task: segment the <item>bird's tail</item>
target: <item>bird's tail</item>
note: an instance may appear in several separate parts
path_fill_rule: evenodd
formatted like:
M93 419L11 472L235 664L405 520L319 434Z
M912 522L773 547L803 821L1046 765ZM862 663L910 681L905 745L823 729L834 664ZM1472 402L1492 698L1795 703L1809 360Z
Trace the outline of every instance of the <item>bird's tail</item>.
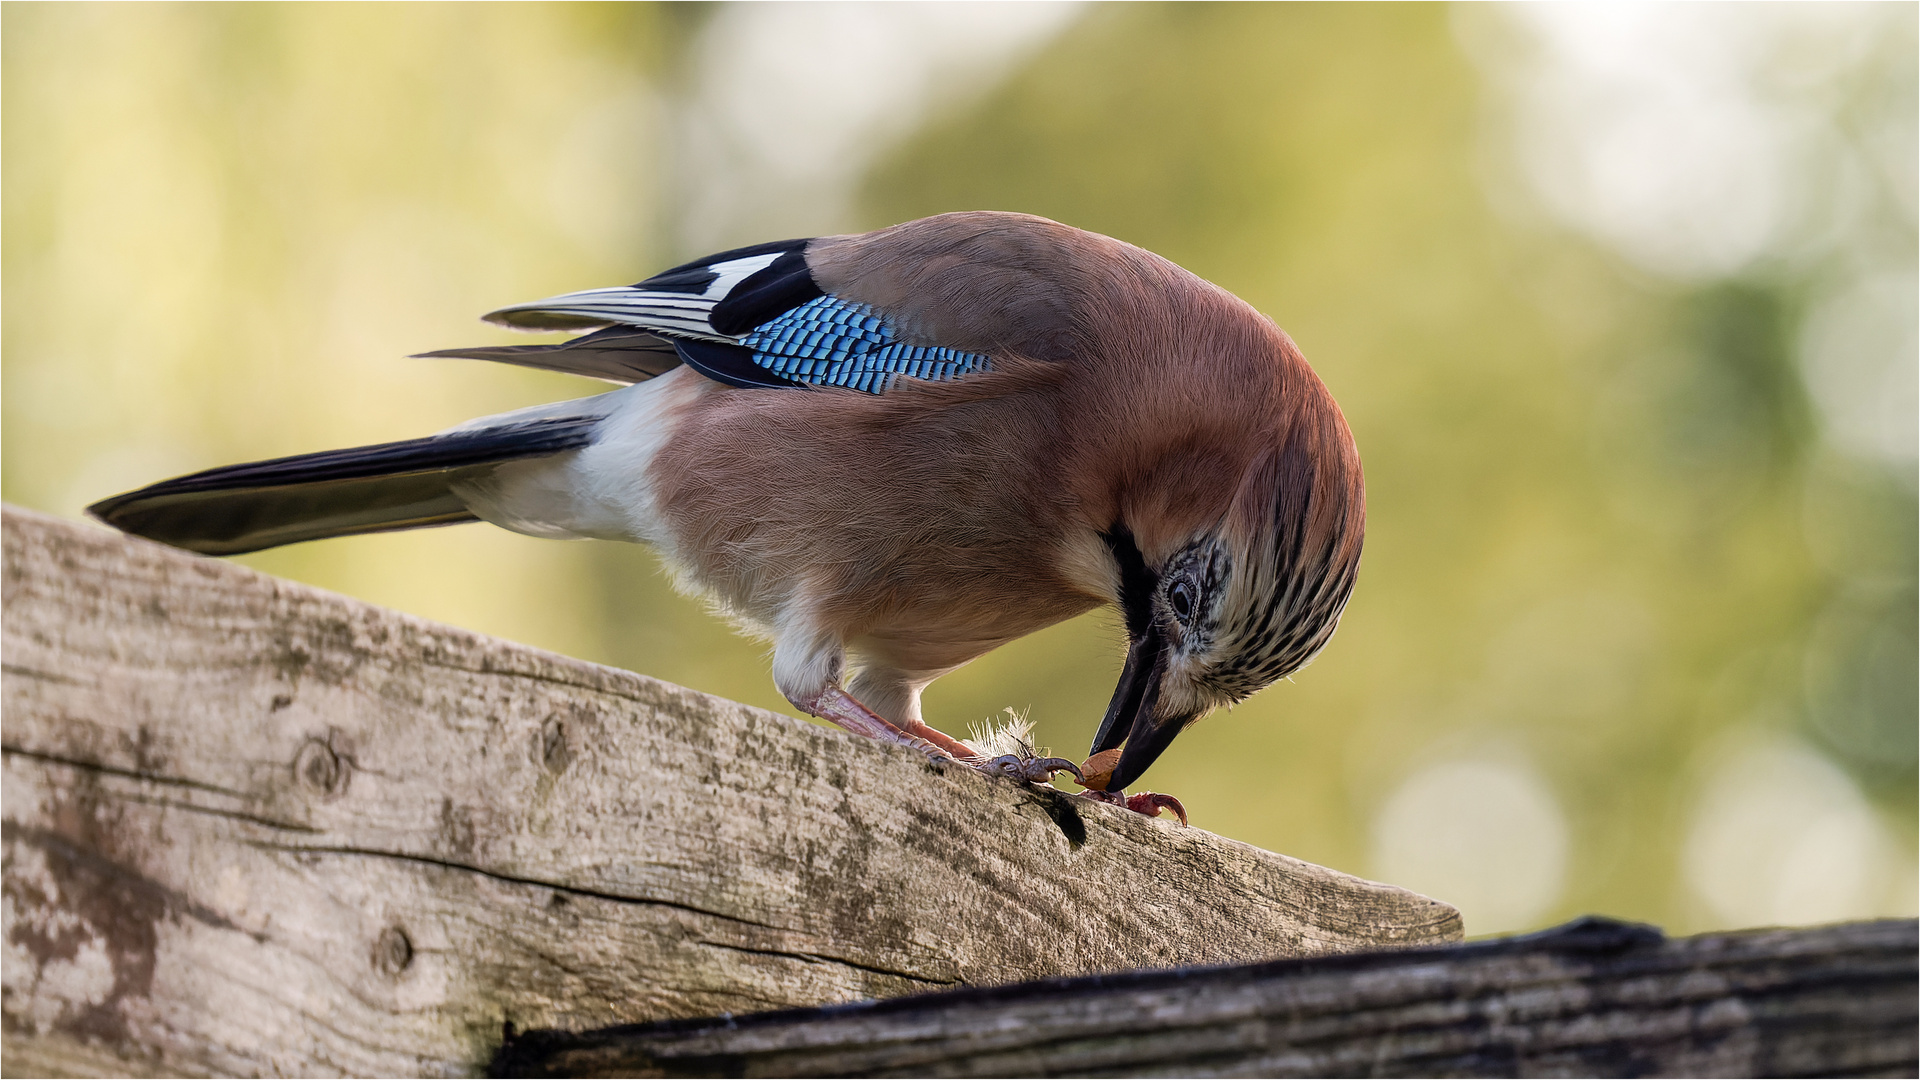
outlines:
M454 484L500 462L553 455L586 447L605 414L518 418L510 414L496 423L411 440L302 455L218 468L169 480L98 502L87 508L91 515L122 531L203 554L233 555L296 542L348 535L445 525L480 520L454 491Z

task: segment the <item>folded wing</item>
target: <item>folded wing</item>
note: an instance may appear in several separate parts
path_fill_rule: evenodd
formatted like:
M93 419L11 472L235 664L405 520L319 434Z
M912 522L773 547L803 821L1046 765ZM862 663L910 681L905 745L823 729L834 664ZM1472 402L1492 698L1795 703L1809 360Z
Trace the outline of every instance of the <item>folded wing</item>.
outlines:
M632 286L586 290L504 308L486 316L497 324L525 330L590 329L596 332L562 345L448 350L421 355L489 359L630 382L656 375L682 361L721 383L744 387L838 387L879 394L901 379L945 380L988 369L992 361L984 354L905 340L884 313L869 305L828 295L816 283L805 254L810 240L789 240L726 252L680 266ZM670 349L675 363L665 362Z

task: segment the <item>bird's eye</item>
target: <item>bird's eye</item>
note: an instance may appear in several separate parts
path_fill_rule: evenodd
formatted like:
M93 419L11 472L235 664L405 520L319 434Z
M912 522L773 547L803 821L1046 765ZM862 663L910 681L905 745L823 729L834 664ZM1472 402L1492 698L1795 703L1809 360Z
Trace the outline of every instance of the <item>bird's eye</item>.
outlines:
M1183 580L1172 585L1168 593L1168 600L1176 615L1183 623L1189 620L1194 610L1195 599L1193 586Z

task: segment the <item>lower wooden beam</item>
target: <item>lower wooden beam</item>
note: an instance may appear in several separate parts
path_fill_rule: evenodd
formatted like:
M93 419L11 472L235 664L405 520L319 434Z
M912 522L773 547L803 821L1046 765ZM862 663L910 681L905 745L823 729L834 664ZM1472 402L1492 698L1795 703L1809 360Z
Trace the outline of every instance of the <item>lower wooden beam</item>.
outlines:
M497 1076L1468 1076L1915 1076L1916 1066L1916 922L1897 920L1668 939L1650 927L1587 918L1544 933L1457 946L1238 966L1049 980L844 1006L568 1033L538 1030L509 1037L493 1065Z

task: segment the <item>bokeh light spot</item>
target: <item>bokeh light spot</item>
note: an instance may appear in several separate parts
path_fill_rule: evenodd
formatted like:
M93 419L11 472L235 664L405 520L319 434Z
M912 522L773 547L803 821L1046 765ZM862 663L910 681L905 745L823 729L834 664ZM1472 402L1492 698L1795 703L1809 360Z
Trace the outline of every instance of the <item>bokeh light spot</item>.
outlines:
M1684 877L1694 892L1725 924L1747 926L1816 923L1894 913L1902 908L1899 880L1915 875L1911 858L1901 860L1887 831L1845 772L1799 741L1781 738L1744 744L1721 752L1709 767L1691 821L1683 853Z
M1410 776L1384 804L1373 822L1373 874L1452 904L1462 912L1468 933L1477 935L1522 928L1537 923L1559 900L1563 891L1568 851L1568 825L1553 792L1535 769L1523 762L1492 759L1451 761L1432 765Z

